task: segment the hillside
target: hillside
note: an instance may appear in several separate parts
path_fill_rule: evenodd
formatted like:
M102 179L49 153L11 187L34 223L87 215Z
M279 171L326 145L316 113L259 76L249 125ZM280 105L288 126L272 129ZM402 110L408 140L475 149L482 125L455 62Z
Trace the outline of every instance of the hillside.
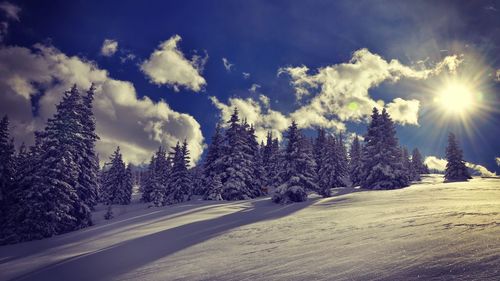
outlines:
M325 199L312 195L307 202L287 205L272 204L268 197L245 201L221 202L193 201L164 208L148 208L145 204L135 203L115 211L115 219L108 221L101 220L104 212L102 205L94 214L96 226L48 239L0 247L0 280L245 280L492 280L500 275L500 180L475 178L467 183L443 183L439 175L429 175L422 182L400 190L370 191L355 189L335 189L333 197Z

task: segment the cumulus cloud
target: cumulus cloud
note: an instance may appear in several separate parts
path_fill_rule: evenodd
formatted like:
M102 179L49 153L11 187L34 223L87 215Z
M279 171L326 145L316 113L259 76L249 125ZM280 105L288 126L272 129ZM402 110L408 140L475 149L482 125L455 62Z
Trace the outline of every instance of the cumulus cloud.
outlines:
M21 8L9 2L5 1L0 3L0 10L2 10L10 20L20 21L19 14L21 12Z
M455 55L446 57L432 68L425 68L418 70L404 65L395 59L388 61L366 49L361 49L353 53L352 59L348 62L323 67L312 73L307 66L291 67L283 67L278 70L278 76L285 74L291 78L291 84L295 91L296 100L300 102L303 98L312 96L308 102L298 110L313 120L304 120L304 122L319 125L339 126L339 123L346 121L353 121L357 122L365 120L371 113L373 107L380 107L381 103L374 100L369 94L370 89L379 85L383 82L396 82L403 78L424 79L444 71L454 72L462 61L461 57ZM406 101L400 98L388 104L395 115L394 120L402 124L418 124L418 111L419 103L414 100Z
M151 54L149 58L142 63L140 67L143 73L149 78L152 83L159 85L171 85L175 91L179 91L179 87L184 87L195 92L201 91L206 84L205 80L201 75L204 65L208 58L207 54L203 57L195 54L191 60L187 59L178 47L178 43L182 40L179 35L174 35L169 39L160 44L158 48Z
M118 48L118 42L115 40L109 39L105 39L103 42L101 49L101 55L108 57L112 56L117 52Z
M251 75L250 73L246 72L242 72L242 74L244 79L248 79Z
M496 157L495 159L496 161L496 163L499 167L500 165L500 157Z
M200 157L204 146L204 141L199 124L191 115L174 111L165 101L155 102L146 96L139 98L132 82L113 79L106 70L101 69L94 63L75 56L68 56L51 46L36 44L33 49L9 46L0 48L0 111L8 114L12 121L13 129L12 131L17 143L23 142L32 143L34 130L42 129L46 120L54 114L55 108L63 93L75 84L81 89L88 89L93 82L97 88L94 105L94 111L97 121L97 132L101 139L96 145L101 161L107 161L117 144L121 147L126 161L136 164L147 162L159 145L170 147L187 138L193 160L197 161ZM37 104L37 114L33 116L32 99L35 95L39 97Z
M500 69L498 69L497 71L496 69L495 80L495 81L500 82Z
M394 121L404 125L407 124L418 125L418 114L420 105L419 101L414 99L410 100L405 100L401 98L396 98L390 103L386 105L387 111L390 115Z
M234 68L234 64L230 63L228 59L224 57L223 56L222 60L224 67L228 73L229 72L230 72L232 68L233 66Z
M425 158L424 163L425 164L429 167L429 169L440 171L442 172L446 170L447 160L434 156L429 156ZM488 177L492 177L496 176L496 173L490 171L485 167L481 165L468 162L464 163L468 168L473 170L477 175Z

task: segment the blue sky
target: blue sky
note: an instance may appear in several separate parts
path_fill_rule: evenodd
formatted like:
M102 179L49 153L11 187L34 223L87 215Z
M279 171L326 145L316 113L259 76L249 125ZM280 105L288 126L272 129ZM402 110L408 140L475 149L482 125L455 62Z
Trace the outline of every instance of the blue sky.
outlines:
M303 122L302 127L307 130L323 124L332 130L346 129L347 133L363 134L366 127L366 108L378 101L380 106L390 107L391 102L398 121L398 135L402 144L410 148L417 147L427 156L443 157L447 131L458 133L467 161L485 166L492 171L500 172L494 157L500 157L499 132L499 82L500 6L494 1L148 1L10 1L11 5L19 8L13 18L12 9L4 5L2 19L8 26L2 30L0 64L9 75L4 75L0 84L3 94L1 110L11 114L17 130L14 134L18 139L29 142L29 133L51 114L59 91L73 82L84 88L93 78L102 82L102 96L97 115L104 140L97 150L105 157L110 154L115 143L124 146L125 159L137 163L149 158L148 153L159 145L170 145L178 139L190 138L195 158L200 158L204 144L209 143L216 123L234 105L240 105L251 121L259 113L266 116L258 125L262 131L270 127L279 135L286 124L293 118ZM448 113L443 104L437 105L435 99L451 82L463 85L482 99L475 101L474 108ZM165 57L153 58L152 53L170 39L171 50L185 60L162 61ZM105 38L117 43L116 51L107 57L101 51ZM355 113L345 110L354 100L357 107ZM332 104L327 108L319 109L313 106L316 98L317 104ZM228 70L223 66L223 57L234 65ZM297 88L304 88L308 93L298 98ZM346 89L324 90L342 84ZM34 106L32 116L26 110L28 104ZM307 72L297 73L302 65L308 68ZM39 73L45 70L51 72L48 78ZM205 83L200 84L188 79L203 79ZM356 77L360 68L368 71ZM314 116L305 115L314 107ZM149 97L150 102L140 101L145 96ZM366 94L360 87L366 83ZM133 85L133 91L125 85ZM149 71L144 67L149 62Z

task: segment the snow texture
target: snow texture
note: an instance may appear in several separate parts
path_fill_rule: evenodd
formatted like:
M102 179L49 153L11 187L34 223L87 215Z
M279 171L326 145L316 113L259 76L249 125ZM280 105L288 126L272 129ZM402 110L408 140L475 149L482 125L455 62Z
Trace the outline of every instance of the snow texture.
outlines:
M149 208L135 197L131 205L113 206L114 218L108 221L103 219L107 207L99 204L93 214L94 226L47 239L0 247L0 280L107 280L495 280L500 274L500 180L475 178L468 182L443 183L442 175L423 176L423 182L404 189L380 191L344 188L334 188L330 198L311 197L305 202L287 205L275 205L267 197L243 201L210 201L196 200L160 208Z

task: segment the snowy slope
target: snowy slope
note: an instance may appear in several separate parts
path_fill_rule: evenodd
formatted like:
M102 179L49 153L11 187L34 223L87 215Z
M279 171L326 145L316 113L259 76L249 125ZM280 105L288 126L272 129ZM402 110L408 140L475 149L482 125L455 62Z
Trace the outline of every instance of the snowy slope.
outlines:
M324 199L312 196L307 202L282 206L271 203L269 198L234 202L214 202L194 201L170 207L148 209L146 205L137 203L115 211L115 218L110 221L98 220L97 226L44 240L0 247L0 280L249 280L496 280L500 274L500 180L476 178L467 183L442 183L441 176L433 175L425 178L424 182L401 190L377 191L337 189L332 198ZM102 217L102 210L95 213L96 217Z

